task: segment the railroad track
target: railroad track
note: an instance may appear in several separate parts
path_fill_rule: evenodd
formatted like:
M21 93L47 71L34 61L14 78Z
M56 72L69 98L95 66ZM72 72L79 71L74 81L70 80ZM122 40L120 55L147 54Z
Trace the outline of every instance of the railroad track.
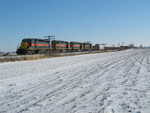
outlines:
M59 53L50 53L50 55L48 54L40 54L26 55L19 55L12 53L14 54L5 54L0 56L0 64L2 62L17 61L28 60L32 60L44 58L53 57L68 56L76 55L87 54L99 53L110 52L116 52L114 51L86 51L84 52L73 52Z

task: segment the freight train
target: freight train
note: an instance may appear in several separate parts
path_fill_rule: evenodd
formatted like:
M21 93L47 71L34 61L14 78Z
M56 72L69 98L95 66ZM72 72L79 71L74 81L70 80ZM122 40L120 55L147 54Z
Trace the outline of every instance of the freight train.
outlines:
M92 44L87 42L85 43L78 42L72 41L70 42L66 41L54 40L50 42L48 39L29 38L24 38L26 39L23 39L21 43L16 52L19 55L33 54L37 54L48 53L49 51L52 52L72 52L89 51L97 51L101 50L101 49L100 44L95 44L95 46L92 46ZM108 51L110 50L111 51L117 50L117 51L125 49L130 49L126 46L122 46L118 47L103 47L102 51L103 50Z
M34 54L47 53L48 51L57 52L75 52L84 51L88 51L92 50L92 44L90 43L84 43L71 41L71 42L56 40L52 40L54 41L49 42L49 40L45 39L29 38L25 38L27 39L23 39L20 46L18 48L16 52L19 55Z

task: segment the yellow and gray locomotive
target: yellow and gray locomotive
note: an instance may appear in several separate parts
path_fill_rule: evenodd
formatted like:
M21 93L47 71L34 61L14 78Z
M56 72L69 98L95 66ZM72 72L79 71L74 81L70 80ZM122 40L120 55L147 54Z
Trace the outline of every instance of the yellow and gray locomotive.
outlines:
M31 38L25 38L27 39L23 39L20 46L17 50L16 53L21 55L26 54L30 54L43 53L47 52L49 48L49 41L45 39L41 39Z

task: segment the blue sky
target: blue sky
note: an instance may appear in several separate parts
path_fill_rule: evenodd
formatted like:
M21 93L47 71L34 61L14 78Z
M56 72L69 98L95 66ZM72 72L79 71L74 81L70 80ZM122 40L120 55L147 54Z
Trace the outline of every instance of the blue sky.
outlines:
M73 41L77 41L81 42L90 41L94 44L97 43L105 43L109 46L114 44L117 46L118 43L124 42L125 45L132 43L138 46L141 44L146 46L150 46L150 0L0 0L0 38L1 42L0 46L0 50L5 51L15 51L18 45L23 38L42 38L48 35L54 35L57 40Z

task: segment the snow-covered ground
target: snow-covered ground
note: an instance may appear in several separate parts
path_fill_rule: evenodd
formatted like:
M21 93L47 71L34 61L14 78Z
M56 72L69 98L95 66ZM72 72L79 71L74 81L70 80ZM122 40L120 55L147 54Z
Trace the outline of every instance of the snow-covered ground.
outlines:
M31 61L12 62L0 64L0 113L150 113L150 50L130 50L132 51L127 51L108 53L94 54L90 54L74 56L55 58L46 59Z

